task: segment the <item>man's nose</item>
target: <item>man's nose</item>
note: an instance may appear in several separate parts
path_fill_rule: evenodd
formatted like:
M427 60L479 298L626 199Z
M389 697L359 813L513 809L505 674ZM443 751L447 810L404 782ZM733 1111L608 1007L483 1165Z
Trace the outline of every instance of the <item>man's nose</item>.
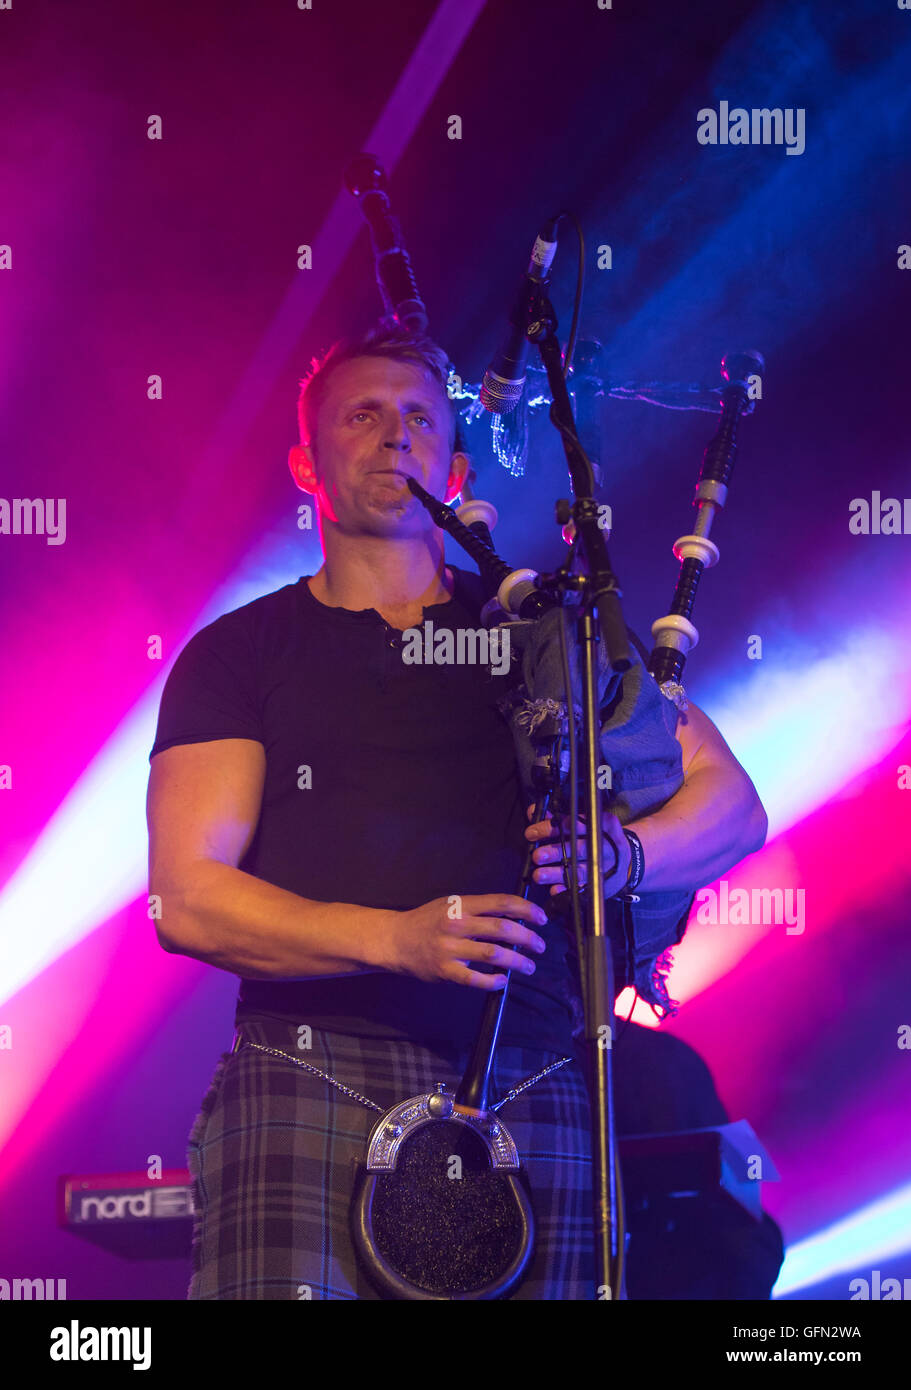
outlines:
M410 451L410 439L403 418L400 416L388 422L387 429L387 437L382 447L404 452Z

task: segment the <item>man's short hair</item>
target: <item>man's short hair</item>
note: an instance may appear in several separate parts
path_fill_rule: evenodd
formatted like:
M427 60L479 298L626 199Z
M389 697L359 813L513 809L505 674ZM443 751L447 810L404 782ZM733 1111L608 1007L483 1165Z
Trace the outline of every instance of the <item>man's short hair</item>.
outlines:
M314 357L311 362L311 370L300 383L300 393L297 404L300 432L302 441L312 441L315 435L316 419L326 395L333 371L345 363L359 358L372 357L387 358L417 367L428 373L439 385L449 404L451 417L451 452L464 451L465 445L459 424L456 404L448 394L449 358L445 351L429 337L412 335L398 330L377 328L359 337L338 340L321 358Z

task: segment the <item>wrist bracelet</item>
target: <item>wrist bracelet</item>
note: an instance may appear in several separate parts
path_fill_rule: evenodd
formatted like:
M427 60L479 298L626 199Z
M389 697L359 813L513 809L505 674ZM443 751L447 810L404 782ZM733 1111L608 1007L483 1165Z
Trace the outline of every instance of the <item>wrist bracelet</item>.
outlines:
M625 828L623 832L629 844L631 851L631 862L626 884L626 890L635 890L640 884L644 876L644 854L641 842L636 834Z

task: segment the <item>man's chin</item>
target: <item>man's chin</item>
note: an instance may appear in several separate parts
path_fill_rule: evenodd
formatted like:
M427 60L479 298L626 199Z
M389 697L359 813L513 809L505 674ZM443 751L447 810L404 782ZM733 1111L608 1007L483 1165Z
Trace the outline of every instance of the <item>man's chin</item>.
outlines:
M409 498L362 501L357 516L352 518L353 526L349 529L354 533L359 531L365 534L400 539L421 536L426 530L426 518L415 514L409 503L413 499Z
M364 511L369 516L378 519L388 519L392 524L401 521L414 513L411 504L414 499L409 495L398 497L383 497L364 499Z
M373 485L363 491L360 498L361 507L370 515L376 517L387 517L393 521L409 515L418 515L421 510L420 504L407 487L403 478L397 475L388 479L385 475L381 483Z

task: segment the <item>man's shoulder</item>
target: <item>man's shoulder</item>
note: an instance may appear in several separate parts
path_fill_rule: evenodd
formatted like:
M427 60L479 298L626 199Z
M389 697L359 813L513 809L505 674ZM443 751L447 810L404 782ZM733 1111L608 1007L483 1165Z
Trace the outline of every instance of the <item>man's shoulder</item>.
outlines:
M259 596L220 615L198 630L196 637L208 640L234 637L247 632L254 638L272 629L281 628L298 621L300 617L300 586L306 583L306 576L275 590Z

